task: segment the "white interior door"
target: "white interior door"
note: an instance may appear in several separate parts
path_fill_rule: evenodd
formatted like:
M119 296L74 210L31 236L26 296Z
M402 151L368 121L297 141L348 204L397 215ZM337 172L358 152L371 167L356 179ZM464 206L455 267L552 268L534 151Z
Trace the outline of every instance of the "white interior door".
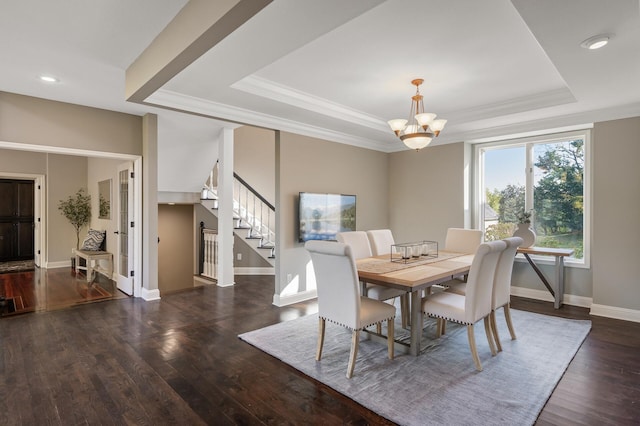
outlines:
M41 237L43 224L41 211L42 185L42 179L37 177L34 181L34 263L36 267L41 267Z
M118 239L116 254L116 276L118 289L129 295L133 295L133 256L134 252L133 247L134 233L133 235L134 215L134 208L133 201L134 189L132 179L133 163L124 163L118 169L118 192L117 196L118 204L118 229L116 232Z

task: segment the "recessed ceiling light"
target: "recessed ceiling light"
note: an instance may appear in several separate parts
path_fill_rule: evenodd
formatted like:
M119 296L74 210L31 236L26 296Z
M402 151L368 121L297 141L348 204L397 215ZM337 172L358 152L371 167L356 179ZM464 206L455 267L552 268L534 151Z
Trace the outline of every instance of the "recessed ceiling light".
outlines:
M40 78L40 80L48 83L56 83L60 81L56 78L52 76L48 75L42 75L38 78Z
M612 36L611 34L600 34L602 35L597 35L589 38L585 40L581 43L581 47L591 50L593 50L601 48L608 44L609 41Z

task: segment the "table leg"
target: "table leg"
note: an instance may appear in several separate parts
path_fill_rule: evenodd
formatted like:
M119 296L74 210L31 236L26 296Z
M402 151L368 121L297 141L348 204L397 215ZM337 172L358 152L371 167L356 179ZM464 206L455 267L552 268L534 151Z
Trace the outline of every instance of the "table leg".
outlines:
M415 290L411 292L411 327L410 350L410 354L414 356L418 356L420 351L423 319L421 290Z
M563 302L564 286L565 282L564 281L564 264L563 257L559 256L556 256L556 260L555 264L556 270L556 276L557 290L555 294L554 303L554 308L558 309L562 306Z

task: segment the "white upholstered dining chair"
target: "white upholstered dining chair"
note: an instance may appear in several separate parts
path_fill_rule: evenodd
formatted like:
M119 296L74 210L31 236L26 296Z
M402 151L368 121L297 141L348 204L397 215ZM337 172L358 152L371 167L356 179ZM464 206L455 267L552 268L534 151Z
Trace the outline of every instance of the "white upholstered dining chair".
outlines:
M511 281L515 256L518 247L523 243L523 239L519 237L513 237L502 240L507 244L507 248L503 251L498 262L494 284L492 303L491 325L498 352L502 350L495 317L496 309L503 308L506 323L512 340L516 339L515 331L512 322L510 312L510 297Z
M375 230L370 230L366 232L367 236L369 240L373 256L385 255L391 253L391 246L395 243L393 235L390 229L379 229Z
M505 250L507 245L504 241L492 241L480 245L476 251L469 273L466 285L466 294L462 295L446 291L434 294L425 298L422 305L424 314L437 318L437 336L439 337L446 321L450 321L466 325L470 349L477 370L482 372L482 366L477 351L474 332L474 324L483 319L487 340L493 356L497 353L494 345L490 322L490 317L492 310L492 295L497 263L501 254Z
M482 241L483 232L481 230L457 228L448 228L445 241L444 251L467 253L474 253Z
M367 297L382 301L393 299L397 297L401 297L401 311L402 327L406 328L409 321L409 310L408 293L399 289L368 283L363 283L362 294ZM348 232L340 232L336 234L337 241L351 246L355 259L360 259L374 256L367 232L361 231L350 231ZM376 331L380 332L380 326Z
M354 370L358 349L360 331L369 326L387 321L387 332L388 354L389 359L394 359L394 329L395 307L386 303L361 296L358 287L358 276L354 257L350 246L342 243L325 241L307 241L304 246L310 254L316 278L318 301L319 329L316 356L316 360L320 361L323 347L326 321L332 322L352 330L352 337L349 361L346 374L347 378L351 378Z
M503 308L506 322L512 340L516 339L515 331L512 322L510 312L510 296L511 280L514 262L514 258L518 247L523 243L523 239L519 237L512 237L502 240L507 244L506 248L501 254L497 264L492 295L492 311L490 319L494 339L498 352L502 351L500 340L495 317L495 311L500 308ZM454 280L448 283L449 287L447 291L463 295L466 295L466 283Z
M479 245L482 243L483 231L475 229L453 228L448 228L445 241L444 251L464 253L475 253ZM466 274L455 277L451 283L442 283L438 286L446 288L451 284L455 284L456 280L464 282L467 279Z

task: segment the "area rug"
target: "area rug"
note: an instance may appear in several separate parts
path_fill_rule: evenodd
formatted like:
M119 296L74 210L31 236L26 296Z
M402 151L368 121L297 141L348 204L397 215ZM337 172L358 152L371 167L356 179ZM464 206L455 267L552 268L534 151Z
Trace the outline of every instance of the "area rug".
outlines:
M0 274L4 273L8 273L21 272L31 271L35 269L34 262L33 260L27 260L25 261L16 261L0 262Z
M511 341L502 313L499 309L497 320L503 351L492 358L481 321L476 327L475 334L483 371L476 371L469 349L466 328L448 325L447 334L435 340L435 321L426 319L422 353L417 358L397 352L394 361L387 358L386 345L362 337L353 378L345 378L350 346L350 332L341 327L327 323L323 359L319 362L315 361L318 315L311 315L242 334L240 338L343 394L382 416L400 425L522 425L533 424L591 328L591 321L578 321L514 310L511 313L518 339ZM406 332L397 323L396 334L402 337Z

